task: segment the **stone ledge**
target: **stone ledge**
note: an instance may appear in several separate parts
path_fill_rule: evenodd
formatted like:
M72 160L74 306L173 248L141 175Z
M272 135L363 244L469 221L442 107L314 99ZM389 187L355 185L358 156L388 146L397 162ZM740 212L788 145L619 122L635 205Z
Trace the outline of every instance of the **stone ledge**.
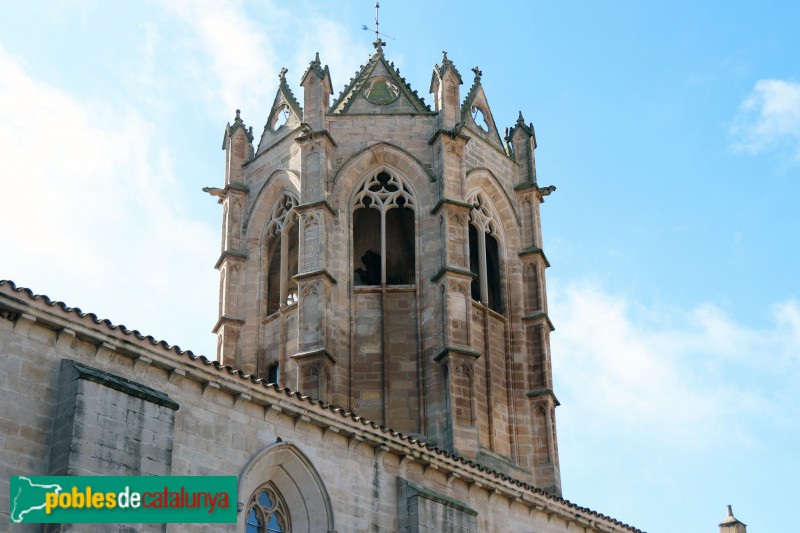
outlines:
M483 355L479 352L469 348L449 345L442 350L434 357L434 361L441 362L452 352L462 356L471 357L469 358L477 359Z
M179 404L173 400L167 395L156 390L119 376L91 367L85 365L69 359L64 359L64 364L70 366L76 373L75 379L82 379L94 382L119 391L132 396L175 410L179 410ZM62 372L67 369L62 367Z
M244 260L248 257L247 252L241 250L231 249L223 251L215 264L214 268L218 270L224 261L229 258L233 259Z
M546 268L551 266L544 253L542 249L534 246L530 246L520 251L518 254L519 257L524 257L528 255L540 255L544 261Z
M398 478L400 483L404 483L419 496L424 498L461 511L473 516L477 516L478 512L473 509L466 504L456 499L438 493L430 489L425 488L402 478Z
M556 330L555 329L547 313L541 312L535 313L531 315L527 315L522 317L522 322L532 322L538 319L542 319L546 322L549 327L551 332Z
M474 279L478 277L476 274L468 270L462 269L457 267L443 266L431 279L431 283L436 283L443 277L447 274L455 274L457 278L463 279L470 282Z
M540 396L544 396L546 395L551 397L554 401L556 406L560 406L561 405L554 393L554 391L550 388L539 388L526 392L526 396L529 398L535 398Z
M244 320L232 317L225 315L221 316L215 325L212 329L212 333L217 333L222 326L227 325L231 325L242 326L246 323Z

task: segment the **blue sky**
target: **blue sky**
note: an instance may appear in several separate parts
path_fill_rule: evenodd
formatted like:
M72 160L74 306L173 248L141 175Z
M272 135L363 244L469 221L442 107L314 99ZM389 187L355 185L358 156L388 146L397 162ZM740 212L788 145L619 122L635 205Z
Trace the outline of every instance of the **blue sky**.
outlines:
M792 2L501 2L430 2L382 0L381 29L390 36L386 52L415 89L426 97L432 68L445 49L470 85L470 68L479 64L489 103L500 128L513 125L519 111L536 126L539 182L559 187L542 208L551 316L557 329L552 338L564 497L654 533L715 531L728 503L753 532L784 531L798 498L800 423L800 78L800 5ZM337 94L372 51L372 34L359 28L373 21L373 2L114 2L62 1L0 3L0 181L5 195L0 207L0 277L193 351L213 356L217 305L220 208L201 188L222 184L224 155L220 149L224 127L238 108L257 134L263 129L283 65L296 95L300 96L299 77L316 50L330 67Z

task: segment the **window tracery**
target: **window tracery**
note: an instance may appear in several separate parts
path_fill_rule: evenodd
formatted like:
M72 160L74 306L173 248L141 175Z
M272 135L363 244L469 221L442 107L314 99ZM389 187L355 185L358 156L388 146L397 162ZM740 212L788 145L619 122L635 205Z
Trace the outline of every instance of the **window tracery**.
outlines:
M297 198L292 194L285 191L273 206L266 229L267 277L266 306L268 315L275 313L283 307L296 303L298 299L297 285L293 278L298 272L299 229L298 224L298 218L293 209L298 203Z
M291 527L289 516L286 505L280 493L272 483L268 482L257 490L249 502L245 523L245 533L290 533Z
M382 171L366 180L355 195L353 213L353 257L356 264L360 261L362 265L354 270L354 281L356 286L415 284L415 225L414 212L416 201L410 188L400 177Z

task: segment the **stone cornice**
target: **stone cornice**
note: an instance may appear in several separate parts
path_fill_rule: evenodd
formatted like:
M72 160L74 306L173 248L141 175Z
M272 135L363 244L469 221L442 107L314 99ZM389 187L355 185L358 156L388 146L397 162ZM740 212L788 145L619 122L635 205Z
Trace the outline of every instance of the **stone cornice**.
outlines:
M327 200L318 200L316 201L297 205L293 208L296 213L301 214L314 209L321 207L328 211L333 217L338 217L338 211L331 206Z
M316 277L323 277L328 279L332 284L336 284L337 280L325 269L318 269L316 270L299 273L293 276L292 279L298 282L307 280Z
M304 352L300 352L293 355L290 357L300 364L306 360L320 359L334 365L338 362L329 351L324 348L319 348L317 349L311 350Z
M527 315L522 317L522 322L527 322L544 321L549 327L551 331L556 331L547 313L539 312L540 313L535 313L531 315Z
M229 316L225 315L221 316L215 325L212 329L212 333L216 334L222 326L226 325L230 325L241 326L245 324L244 320Z
M431 278L431 282L434 283L438 282L443 276L450 274L454 275L460 279L466 280L471 282L475 277L476 279L478 275L468 270L450 266L444 266Z
M464 357L476 360L481 357L480 353L469 348L458 346L448 345L434 357L434 361L438 362L442 362L452 353Z
M526 396L529 398L534 398L542 396L547 396L551 398L554 402L556 407L561 405L551 388L541 388L526 392Z
M530 246L520 251L518 254L519 257L524 257L530 255L540 255L544 261L546 268L551 266L545 255L543 250L535 246Z
M444 206L461 208L467 211L473 207L471 204L461 201L449 198L441 198L435 205L431 210L431 214L436 215Z
M215 265L214 268L218 270L224 261L231 259L242 262L248 257L248 253L242 250L232 249L227 249L222 252Z

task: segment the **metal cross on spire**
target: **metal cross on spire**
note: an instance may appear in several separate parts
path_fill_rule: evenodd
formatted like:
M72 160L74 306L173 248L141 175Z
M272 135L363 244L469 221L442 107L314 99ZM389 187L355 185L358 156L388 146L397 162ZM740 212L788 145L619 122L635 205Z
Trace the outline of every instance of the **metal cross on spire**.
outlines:
M380 36L383 36L388 38L394 40L394 38L383 33L379 32L379 9L380 7L379 0L376 0L375 9L375 32L376 36L375 43L380 43L383 45L387 44L385 42L381 41ZM367 26L362 24L362 30L370 30Z
M379 10L380 6L378 0L376 0L375 9L375 25L376 41L380 40L379 39L380 32L379 31Z

